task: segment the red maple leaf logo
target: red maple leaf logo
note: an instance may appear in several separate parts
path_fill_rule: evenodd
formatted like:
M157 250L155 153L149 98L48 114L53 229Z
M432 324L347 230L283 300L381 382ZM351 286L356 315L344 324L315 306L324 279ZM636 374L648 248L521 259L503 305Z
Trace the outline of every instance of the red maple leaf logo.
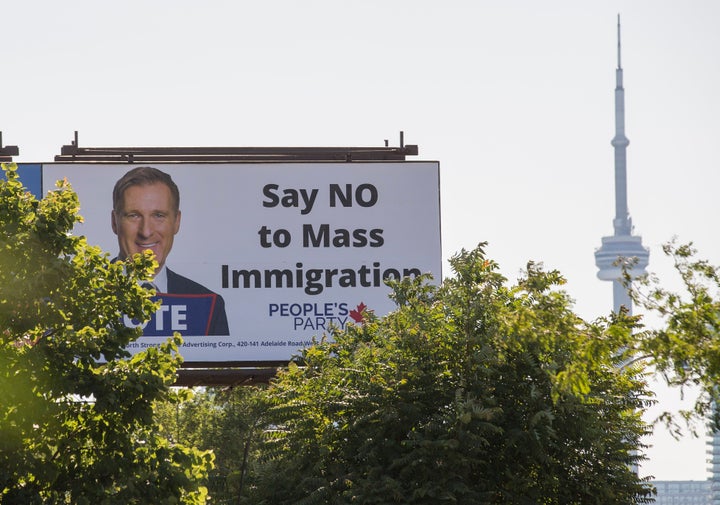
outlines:
M350 311L349 316L357 323L362 323L365 317L364 314L367 308L367 307L362 301L355 309Z

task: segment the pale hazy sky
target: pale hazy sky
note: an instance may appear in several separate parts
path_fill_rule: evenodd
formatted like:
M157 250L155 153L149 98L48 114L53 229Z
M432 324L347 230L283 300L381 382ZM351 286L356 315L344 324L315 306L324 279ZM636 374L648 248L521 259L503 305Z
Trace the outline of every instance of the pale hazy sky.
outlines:
M579 315L588 318L606 314L611 308L611 286L596 279L593 253L603 235L611 235L614 207L612 150L617 14L622 14L623 66L625 70L629 208L638 234L651 251L649 270L667 276L669 269L658 247L675 235L695 242L704 257L720 264L720 239L711 227L720 210L717 189L720 185L720 2L713 0L498 1L354 0L187 1L171 0L110 2L41 0L3 2L0 98L0 123L4 144L20 146L19 162L50 162L78 129L81 146L379 146L386 139L396 146L402 129L407 144L419 144L421 159L441 162L443 257L488 240L489 252L512 280L531 258L564 272ZM642 473L661 479L705 479L705 440L671 441L667 435L657 435Z

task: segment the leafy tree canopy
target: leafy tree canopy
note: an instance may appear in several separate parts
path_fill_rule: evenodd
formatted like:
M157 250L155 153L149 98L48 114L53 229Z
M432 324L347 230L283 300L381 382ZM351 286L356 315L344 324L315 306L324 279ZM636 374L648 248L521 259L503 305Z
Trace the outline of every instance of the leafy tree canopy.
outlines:
M210 472L207 488L211 503L239 505L254 502L248 501L249 489L253 489L258 457L257 449L261 441L266 405L263 386L224 388L201 388L195 391L191 399L178 404L162 402L157 405L156 410L161 423L165 426L171 439L206 450L212 450L214 455L214 467Z
M6 180L0 181L0 405L0 500L1 504L70 503L76 504L203 503L206 492L202 484L212 463L212 455L171 442L164 436L154 419L153 402L174 398L170 388L181 360L177 353L180 336L131 357L124 347L139 335L139 330L123 325L122 314L143 321L157 308L137 280L148 278L156 265L150 253L122 263L114 263L97 248L71 233L75 223L81 221L78 198L65 180L40 201L22 187L13 164L3 165Z
M564 281L560 274L530 263L524 276L512 286L498 272L496 263L486 258L482 245L473 251L462 251L450 261L454 276L437 288L422 278L393 283L397 310L380 319L367 312L362 324L351 326L303 351L299 360L282 373L268 391L271 406L265 423L267 439L251 502L262 504L356 503L371 504L493 504L637 504L649 498L651 487L631 470L641 458L642 438L648 428L640 418L652 399L644 381L643 362L620 367L631 355L639 319L622 314L591 322L582 321L571 309L571 299L559 288Z
M634 359L644 360L658 371L669 385L681 388L690 387L701 390L691 408L680 412L682 423L670 412L663 413L659 419L671 428L676 438L681 435L684 427L689 427L695 432L698 421L704 431L707 417L711 418L715 429L720 428L720 412L714 406L720 404L720 392L717 386L720 382L720 269L703 259L699 259L697 251L692 243L681 244L675 239L663 246L663 251L672 261L682 283L683 291L679 292L666 288L655 274L632 280L627 272L624 281L635 303L647 312L661 317L656 329L647 329L637 333L631 343Z

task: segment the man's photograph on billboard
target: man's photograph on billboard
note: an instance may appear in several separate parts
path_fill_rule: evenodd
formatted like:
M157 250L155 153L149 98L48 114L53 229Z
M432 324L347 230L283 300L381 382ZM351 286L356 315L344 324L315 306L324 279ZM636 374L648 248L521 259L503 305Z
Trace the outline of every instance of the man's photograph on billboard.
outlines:
M73 232L87 237L89 244L98 245L117 262L144 250L152 250L159 265L148 287L154 289L162 304L150 322L126 320L127 325L142 325L143 336L129 346L131 352L157 345L177 331L185 338L181 351L186 362L282 362L332 328L358 322L363 309L382 315L394 308L384 279L431 273L439 283L441 272L439 169L438 162L351 163L151 164L43 164L43 191L48 191L58 179L67 178L79 196L83 220Z

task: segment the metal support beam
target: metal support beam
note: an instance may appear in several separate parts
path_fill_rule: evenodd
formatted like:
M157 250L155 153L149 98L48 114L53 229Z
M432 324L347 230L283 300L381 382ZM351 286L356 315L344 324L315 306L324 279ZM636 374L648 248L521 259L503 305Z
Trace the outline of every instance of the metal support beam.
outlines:
M79 147L77 131L74 140L71 144L62 146L60 155L55 156L55 162L72 163L145 163L176 162L214 162L218 163L235 162L304 162L310 161L325 162L378 161L404 161L406 157L418 155L418 145L404 145L404 133L401 131L399 147L382 146L378 147Z
M243 386L268 383L276 374L278 368L245 368L223 369L192 369L182 368L178 370L176 382L173 386L190 387L201 386L220 387Z

